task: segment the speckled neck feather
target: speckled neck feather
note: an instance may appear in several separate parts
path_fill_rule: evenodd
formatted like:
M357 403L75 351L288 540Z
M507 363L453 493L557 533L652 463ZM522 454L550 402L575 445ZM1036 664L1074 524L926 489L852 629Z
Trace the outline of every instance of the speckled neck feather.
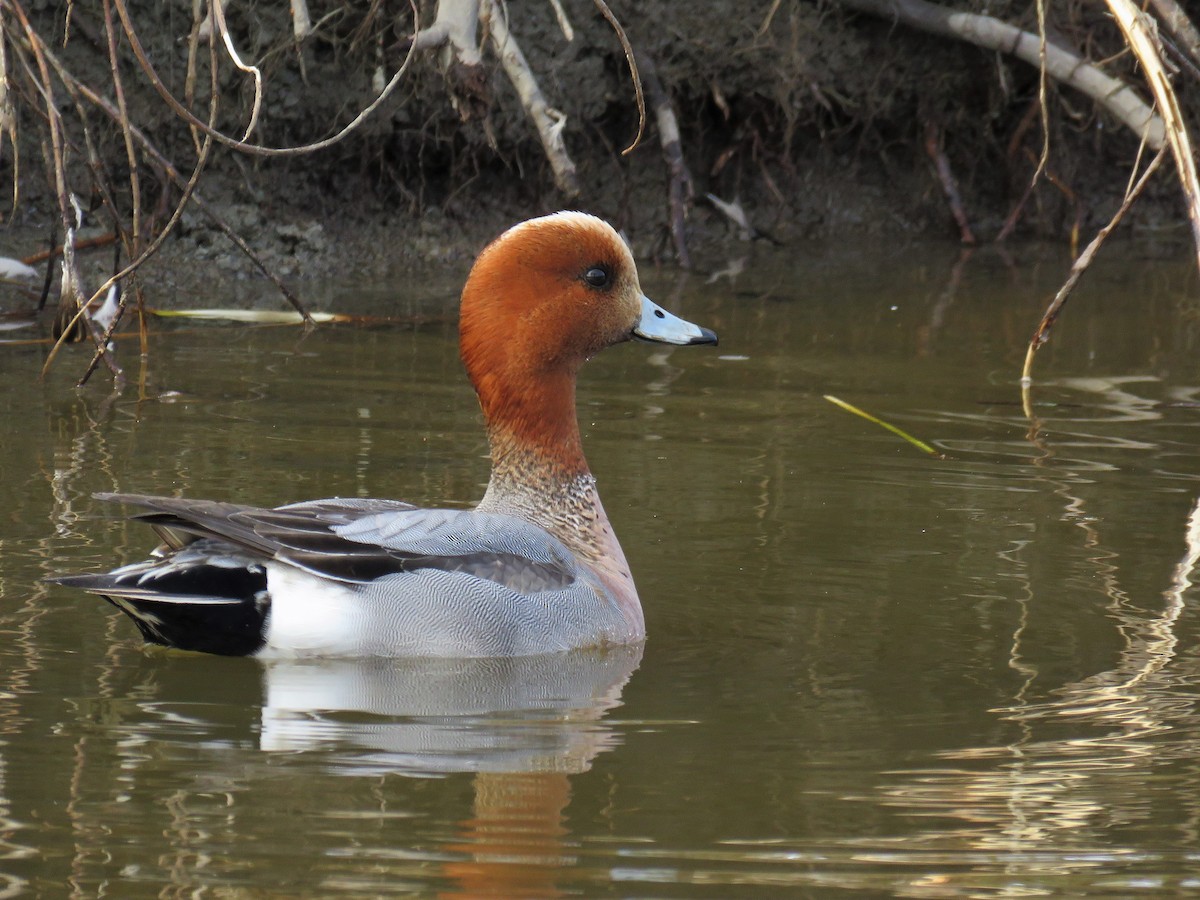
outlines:
M493 466L489 485L478 510L514 515L538 525L557 537L608 586L628 619L640 629L644 628L640 604L625 556L600 500L595 479L588 469L579 444L578 426L574 421L575 409L573 396L568 408L573 424L574 443L568 456L574 461L570 466L561 465L560 454L550 455L539 452L544 448L516 441L504 426L491 425L489 429Z

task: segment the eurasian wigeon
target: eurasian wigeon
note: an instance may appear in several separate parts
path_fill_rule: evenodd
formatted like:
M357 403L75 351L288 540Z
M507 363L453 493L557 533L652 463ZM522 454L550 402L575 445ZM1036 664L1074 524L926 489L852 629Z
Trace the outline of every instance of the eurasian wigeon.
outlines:
M426 509L395 500L325 499L266 509L225 502L117 494L97 495L146 510L133 517L150 525L164 543L150 559L101 574L64 576L55 581L102 595L132 618L148 643L220 654L259 656L518 656L641 641L645 634L643 614L628 565L605 512L583 453L575 406L576 373L584 361L607 346L636 339L679 345L716 343L716 334L666 312L643 295L631 252L613 229L595 216L562 211L514 226L483 250L469 274L461 297L460 350L486 422L493 469L484 497L474 510Z

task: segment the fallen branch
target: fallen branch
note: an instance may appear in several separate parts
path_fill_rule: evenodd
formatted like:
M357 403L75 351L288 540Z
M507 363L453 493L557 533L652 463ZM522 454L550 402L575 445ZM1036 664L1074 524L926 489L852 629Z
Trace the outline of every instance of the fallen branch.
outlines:
M924 0L839 0L843 6L893 21L898 21L922 31L967 42L986 49L1010 54L1034 66L1040 66L1042 41L1039 36L989 16L955 11ZM1050 77L1085 94L1102 106L1156 151L1166 142L1165 122L1138 95L1134 88L1106 74L1082 57L1055 44L1045 44L1045 70Z

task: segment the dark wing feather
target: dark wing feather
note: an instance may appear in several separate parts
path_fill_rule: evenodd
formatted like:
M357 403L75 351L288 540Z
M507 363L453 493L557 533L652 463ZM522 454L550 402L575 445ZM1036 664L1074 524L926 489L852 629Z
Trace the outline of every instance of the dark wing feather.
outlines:
M150 524L171 549L177 549L193 541L212 537L268 559L276 559L321 576L348 583L367 583L388 575L425 569L462 572L493 581L524 593L562 589L573 583L577 574L565 559L538 554L536 559L517 548L501 547L490 541L469 541L456 552L405 547L402 541L392 541L390 546L341 536L333 529L372 517L417 510L413 505L398 501L348 499L318 500L272 509L259 508L226 502L121 494L97 494L100 499L119 502L149 510L133 517Z

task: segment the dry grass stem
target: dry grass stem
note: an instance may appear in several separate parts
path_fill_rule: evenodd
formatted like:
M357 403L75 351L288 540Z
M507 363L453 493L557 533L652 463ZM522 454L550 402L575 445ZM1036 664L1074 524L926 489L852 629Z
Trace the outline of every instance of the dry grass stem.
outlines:
M1166 133L1184 194L1191 226L1198 266L1200 266L1200 189L1194 153L1170 77L1161 57L1154 20L1144 13L1130 0L1106 0L1109 8L1142 67L1166 126Z
M642 84L637 65L636 55L623 27L604 0L592 0L600 12L616 33L624 51L629 68L635 91L635 98L639 115L639 123L637 132L631 144L622 151L622 155L628 155L639 145L645 130L646 120L646 107Z

